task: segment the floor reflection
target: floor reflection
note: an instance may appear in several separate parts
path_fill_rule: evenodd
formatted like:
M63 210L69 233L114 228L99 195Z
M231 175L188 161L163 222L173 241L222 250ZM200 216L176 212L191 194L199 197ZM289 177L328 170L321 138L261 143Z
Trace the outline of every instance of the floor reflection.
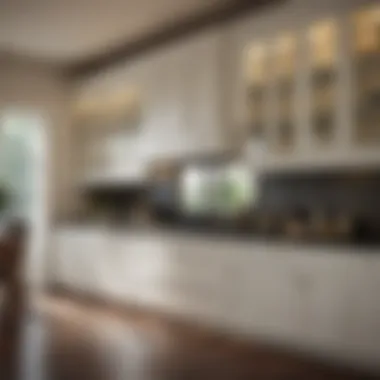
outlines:
M276 379L291 380L365 379L370 377L327 367L317 363L258 346L229 340L198 328L186 326L155 315L135 311L127 312L116 308L91 305L65 298L46 296L26 302L21 297L13 300L2 314L0 336L0 380L149 380L226 379L233 380Z

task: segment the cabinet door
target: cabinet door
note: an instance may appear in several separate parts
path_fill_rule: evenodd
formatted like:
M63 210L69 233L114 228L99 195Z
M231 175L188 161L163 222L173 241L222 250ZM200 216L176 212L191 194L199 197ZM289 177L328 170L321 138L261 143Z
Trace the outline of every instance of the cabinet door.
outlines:
M195 240L188 236L180 236L176 241L171 263L171 270L168 274L168 285L176 311L185 317L190 318L194 318L206 323L217 320L219 301L220 284L222 279L220 267L221 259L218 249L213 241L200 239Z
M252 246L247 245L244 249L242 245L236 258L233 280L223 293L228 294L228 303L226 303L226 325L230 326L239 332L249 335L258 336L275 341L302 347L314 348L331 346L337 341L336 332L337 312L335 304L341 295L340 276L345 272L339 260L334 260L335 256L326 260L323 252L319 251L315 255L311 252L306 252L302 249L293 247L268 246L264 244L256 244Z
M168 262L167 257L169 248L162 239L148 236L129 236L125 237L120 235L118 238L113 240L111 244L115 245L114 254L116 259L112 264L112 271L114 278L109 281L118 297L122 297L133 302L145 304L149 306L159 305L165 301L165 296L162 292L162 278L167 271Z
M331 249L318 248L314 249L309 248L306 252L299 249L292 253L293 263L290 274L290 282L292 290L296 297L296 302L294 305L294 322L292 332L294 342L302 346L308 347L312 349L333 353L335 349L339 346L339 337L340 307L342 300L345 283L345 274L347 270L345 263L346 258L344 254L340 254Z
M380 283L380 257L375 253L371 252L362 258L366 261L366 266L364 274L364 277L368 286L365 293L359 295L365 304L366 306L363 311L363 318L361 322L365 330L363 335L366 342L364 351L363 353L367 361L367 363L374 367L379 371L380 369L380 299L379 295Z
M69 270L71 270L69 266L70 262L69 255L71 250L70 239L67 235L61 231L54 233L53 242L53 249L52 253L54 257L52 261L51 274L51 278L53 283L62 286L66 284L69 278L70 274Z
M73 288L75 290L81 291L85 291L87 282L88 268L86 268L87 262L86 257L88 253L87 250L87 235L80 233L76 233L70 238L71 248L68 253L69 271L69 283Z
M380 260L376 255L367 251L359 254L342 256L345 261L341 266L342 270L340 277L340 288L339 298L335 300L334 305L336 309L334 324L334 342L337 350L341 355L348 362L371 366L376 365L379 370L380 356L379 332L380 322L380 306L378 294L380 282L379 280Z
M58 283L70 289L92 293L97 293L101 288L101 277L98 271L100 254L107 251L104 242L104 234L100 231L91 229L80 228L76 229L69 229L61 231L56 234L55 254L56 258L54 262L55 269L54 274Z
M109 247L107 233L101 228L87 231L83 234L81 242L80 251L81 259L77 261L78 269L77 274L80 279L82 288L87 292L99 296L109 296L106 285L109 283L111 277L107 275L107 261L111 260L112 254Z
M231 316L233 324L241 327L241 331L247 334L262 336L268 339L274 339L279 341L286 340L292 335L294 306L296 300L296 296L292 288L290 272L292 263L284 252L269 248L264 245L260 245L250 249L245 249L243 254L240 258L239 263L240 281L235 285L234 298L236 305L234 309L239 311L235 316Z
M286 343L343 361L365 365L372 365L379 362L378 325L380 309L376 294L379 285L378 274L380 260L369 254L350 254L350 252L319 248L297 249L287 248L282 251L280 260L273 255L273 260L267 261L265 265L260 264L261 271L257 274L262 298L251 298L251 307L257 310L250 313L252 331L261 332L277 341L282 340ZM259 276L266 272L272 274L264 279ZM271 285L267 283L266 278L271 278Z
M57 264L59 267L58 272L59 270L60 283L70 290L77 290L81 288L82 256L82 238L81 234L74 230L67 230L60 234L58 254L59 260Z
M144 116L144 126L143 141L140 146L146 156L158 158L169 158L178 156L182 150L186 145L186 140L183 134L183 121L180 114L180 99L179 92L181 88L182 79L180 74L178 62L178 53L175 47L161 53L149 65L150 70L148 70L149 80L145 83L144 96L144 100L147 112Z
M181 61L181 80L180 95L182 112L181 116L184 121L184 126L186 135L187 149L192 153L203 151L210 149L219 149L222 145L222 120L220 117L221 111L221 96L220 85L222 81L221 75L220 42L220 38L217 33L210 33L194 40L188 42Z

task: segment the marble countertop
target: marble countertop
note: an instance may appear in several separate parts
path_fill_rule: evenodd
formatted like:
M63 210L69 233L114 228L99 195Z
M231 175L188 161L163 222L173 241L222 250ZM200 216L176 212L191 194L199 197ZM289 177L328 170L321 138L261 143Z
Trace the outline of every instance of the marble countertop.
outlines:
M333 250L354 254L371 254L380 253L380 243L366 243L343 241L318 241L297 239L281 236L266 236L246 231L242 231L212 228L206 228L176 225L163 225L159 224L151 225L114 225L106 223L88 222L67 222L56 224L56 229L75 231L86 231L96 233L101 233L108 237L117 236L132 237L160 237L180 239L190 239L194 241L222 241L228 244L250 245L272 247L285 248L289 247L308 250L326 250L330 252Z

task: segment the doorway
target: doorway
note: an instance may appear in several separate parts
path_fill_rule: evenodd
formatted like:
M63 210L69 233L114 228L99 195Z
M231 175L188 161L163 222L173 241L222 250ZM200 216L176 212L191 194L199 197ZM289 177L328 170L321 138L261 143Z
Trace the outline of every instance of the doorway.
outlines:
M46 122L42 115L32 110L18 109L5 109L0 112L0 182L11 195L9 201L5 217L18 217L26 221L30 232L25 265L25 279L28 284L38 286L44 284L45 253L46 249L48 208L47 175L48 171L47 162L48 144Z

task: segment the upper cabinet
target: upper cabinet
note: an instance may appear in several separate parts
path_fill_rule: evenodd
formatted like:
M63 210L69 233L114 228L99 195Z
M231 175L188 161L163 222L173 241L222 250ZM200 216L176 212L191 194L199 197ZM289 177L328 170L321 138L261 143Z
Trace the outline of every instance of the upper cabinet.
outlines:
M380 146L380 6L361 11L354 14L351 21L353 25L353 66L356 96L356 100L355 129L354 134L355 140L358 144L366 146Z
M380 5L353 12L355 0L334 2L306 0L292 0L283 4L283 11L253 16L233 25L221 25L182 40L164 46L111 69L77 85L82 98L91 99L92 109L90 118L79 118L78 136L82 136L85 167L121 177L130 173L141 172L146 164L157 159L175 159L232 148L242 143L253 166L264 170L359 165L379 165L380 123ZM305 18L295 15L298 11L306 12ZM319 11L311 15L313 6ZM226 138L227 127L231 138ZM310 5L301 5L305 1Z
M338 137L337 130L337 116L338 104L337 100L338 92L338 74L339 52L338 45L339 41L338 36L338 24L333 20L327 20L316 24L310 28L308 35L308 46L310 61L310 108L311 128L310 132L313 144L332 146Z
M264 38L259 36L246 44L242 55L244 62L244 85L239 96L248 126L245 131L246 140L255 143L248 145L257 151L245 150L254 167L260 170L318 169L331 167L380 165L380 156L378 149L380 142L380 5L364 9L321 19L292 31L278 31L275 35Z
M299 42L297 36L291 33L286 33L274 40L272 55L273 59L273 77L274 81L273 92L273 96L274 102L273 106L274 122L272 151L280 153L293 152L298 140L297 127L296 108L297 104L296 93L296 82L298 67L298 59Z
M90 99L91 107L81 105L79 108L91 108L91 112L80 112L89 115L84 122L82 117L76 119L77 125L80 118L83 149L85 171L96 169L102 173L101 177L116 175L121 178L131 172L132 168L141 167L157 159L175 159L223 148L223 139L221 111L222 86L221 69L222 59L221 54L222 36L219 30L215 29L148 53L137 60L116 68L112 71L83 83L78 86L80 104L86 103L82 99Z
M179 87L182 111L181 116L181 120L186 138L186 148L191 154L202 153L206 153L211 150L218 150L223 148L223 138L222 101L223 89L222 62L222 38L220 33L215 32L200 36L192 41L188 41L181 57Z
M132 165L128 157L132 154L127 142L136 134L141 123L141 98L136 89L127 88L120 92L108 93L96 93L78 98L73 104L73 122L79 140L78 145L82 177L86 181L111 179L123 179L127 180L142 176L141 172L135 172L138 166Z
M264 44L259 42L247 48L246 58L247 62L245 68L246 72L245 77L247 82L246 91L246 109L248 125L247 128L247 137L255 140L262 145L267 145L269 137L268 130L268 100L270 84L270 70L268 66L269 57L268 54L268 50Z

